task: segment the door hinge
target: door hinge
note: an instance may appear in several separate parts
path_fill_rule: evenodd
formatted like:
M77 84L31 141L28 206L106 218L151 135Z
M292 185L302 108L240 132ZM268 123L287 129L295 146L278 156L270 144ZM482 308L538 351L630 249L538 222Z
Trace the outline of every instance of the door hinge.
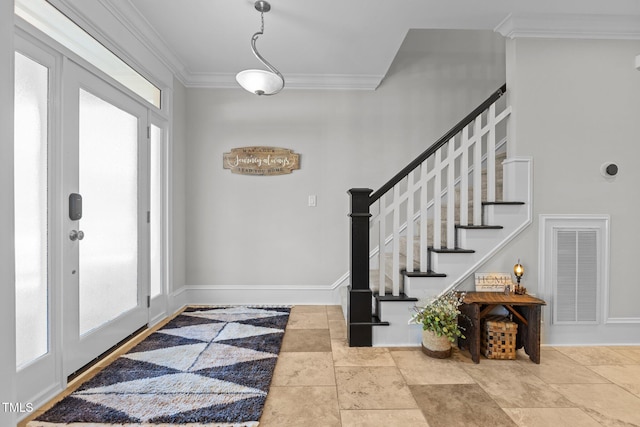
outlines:
M147 139L150 140L151 136L151 127L149 126L147 126Z
M151 298L149 294L147 297L147 308L150 308L150 304Z
M150 223L150 211L147 211L147 223Z

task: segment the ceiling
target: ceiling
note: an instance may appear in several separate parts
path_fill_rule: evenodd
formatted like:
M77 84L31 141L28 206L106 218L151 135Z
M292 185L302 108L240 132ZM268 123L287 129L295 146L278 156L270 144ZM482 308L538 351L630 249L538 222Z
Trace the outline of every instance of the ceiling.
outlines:
M285 75L288 87L375 89L384 77L409 29L478 29L495 30L508 37L521 35L555 37L640 38L640 0L472 0L326 0L319 2L304 0L270 0L272 8L265 16L265 31L257 43L260 53ZM262 68L251 52L250 37L260 29L260 13L254 9L253 0L98 0L104 4L155 51L185 85L191 87L235 87L235 73L246 68Z

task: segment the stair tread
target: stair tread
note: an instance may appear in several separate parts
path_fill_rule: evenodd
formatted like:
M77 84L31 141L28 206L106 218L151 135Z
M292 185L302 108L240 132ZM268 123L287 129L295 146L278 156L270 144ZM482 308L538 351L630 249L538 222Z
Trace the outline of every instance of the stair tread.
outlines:
M363 325L382 326L388 326L389 322L385 321L381 321L378 316L374 315L371 316L371 321L367 322L350 322L351 325Z
M526 202L510 201L495 201L491 202L487 201L482 202L482 205L524 205L525 203Z
M410 297L403 293L399 293L401 294L399 296L387 295L380 296L378 293L375 293L373 297L380 301L402 302L413 302L418 301L418 299L413 297Z
M387 321L382 321L378 316L374 315L372 315L372 320L371 322L372 326L388 326L391 324Z
M447 277L447 275L442 273L437 273L431 270L426 271L428 272L423 272L417 271L409 272L403 269L402 274L407 276L410 277Z
M461 229L502 229L505 227L498 225L462 225L456 224L455 227Z
M429 251L437 253L475 253L475 250L459 248L444 248L436 249L432 247L428 247Z

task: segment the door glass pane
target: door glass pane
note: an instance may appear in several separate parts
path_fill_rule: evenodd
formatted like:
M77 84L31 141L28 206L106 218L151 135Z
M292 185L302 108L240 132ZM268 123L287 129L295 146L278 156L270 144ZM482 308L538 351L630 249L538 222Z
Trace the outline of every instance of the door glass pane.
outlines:
M150 146L150 213L150 272L151 294L152 298L162 293L162 235L161 182L162 148L163 134L162 129L154 125L151 125Z
M79 243L79 287L80 309L80 335L85 334L137 306L137 255L138 251L137 162L138 121L136 117L101 99L84 90L80 90L79 127L79 191L83 198L83 215L79 226L86 236Z
M48 352L48 288L47 265L47 153L48 131L48 68L16 52L15 57L15 129L14 144L15 222L16 318L16 354L18 367L25 365Z

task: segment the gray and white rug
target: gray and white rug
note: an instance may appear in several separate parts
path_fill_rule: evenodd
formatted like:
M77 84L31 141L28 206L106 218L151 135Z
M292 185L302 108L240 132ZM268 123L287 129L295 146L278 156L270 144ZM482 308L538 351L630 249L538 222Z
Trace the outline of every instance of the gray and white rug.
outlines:
M29 427L62 426L155 426L168 425L197 426L256 426L261 415L289 315L290 308L265 308L243 307L207 308L193 307L186 310L85 383L77 390L28 425Z

